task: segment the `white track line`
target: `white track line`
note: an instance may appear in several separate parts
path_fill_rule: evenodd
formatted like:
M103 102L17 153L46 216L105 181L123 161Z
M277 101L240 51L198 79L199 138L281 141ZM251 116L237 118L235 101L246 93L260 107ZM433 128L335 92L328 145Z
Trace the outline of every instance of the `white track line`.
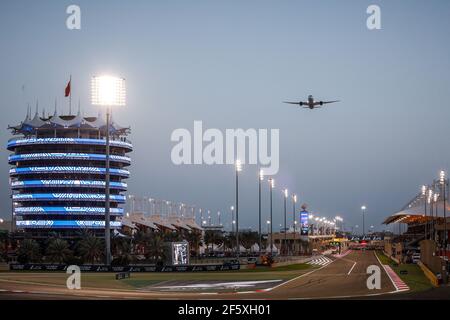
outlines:
M405 288L400 289L392 278L388 271L386 270L385 265L382 264L375 251L374 254L377 259L379 263L383 268L383 269L388 276L397 292L402 291L407 291L409 290L409 286L407 289Z
M354 262L354 263L347 274L347 275L351 275L350 274L354 268L356 266L357 262Z
M265 291L271 291L284 285L308 275L320 270L324 268L332 263L337 260L331 260L331 262L327 264L322 266L319 268L306 273L298 276L298 277L293 278L276 286L271 288L265 289Z

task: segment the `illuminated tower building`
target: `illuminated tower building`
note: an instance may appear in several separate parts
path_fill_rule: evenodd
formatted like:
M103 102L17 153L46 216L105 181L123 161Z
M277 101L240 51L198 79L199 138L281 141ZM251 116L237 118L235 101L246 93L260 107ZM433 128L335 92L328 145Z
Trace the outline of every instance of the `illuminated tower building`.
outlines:
M8 141L7 149L13 152L9 157L9 163L12 167L9 172L12 195L12 207L17 233L23 232L34 238L46 238L50 232L56 232L65 238L78 237L81 230L87 230L102 238L105 234L105 145L106 121L101 117L84 117L80 114L59 116L56 111L53 116L39 116L37 111L32 119L30 110L25 119L18 125L9 127L15 137ZM111 229L117 229L121 227L118 217L124 214L121 204L125 203L126 198L123 194L127 188L127 184L122 181L130 176L127 168L130 164L130 159L126 154L132 151L132 145L126 138L131 129L118 126L112 119L110 127L111 139L110 176Z

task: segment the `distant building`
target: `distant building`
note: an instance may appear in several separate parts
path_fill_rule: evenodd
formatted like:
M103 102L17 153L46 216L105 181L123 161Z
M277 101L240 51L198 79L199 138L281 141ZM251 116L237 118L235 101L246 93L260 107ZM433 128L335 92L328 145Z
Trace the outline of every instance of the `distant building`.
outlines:
M12 153L7 160L12 167L9 172L15 226L18 234L23 232L34 238L46 238L52 231L68 238L77 236L80 230L88 230L100 237L104 236L105 220L105 199L106 121L101 117L82 117L79 110L77 115L58 115L56 111L52 116L39 116L37 110L33 118L29 110L25 119L18 125L9 127L15 137L8 141L7 148ZM110 132L110 155L111 226L114 230L122 227L118 217L123 215L122 205L126 199L123 194L128 186L123 180L129 177L130 173L127 169L131 162L128 153L132 151L132 145L126 138L130 129L119 126L111 119Z

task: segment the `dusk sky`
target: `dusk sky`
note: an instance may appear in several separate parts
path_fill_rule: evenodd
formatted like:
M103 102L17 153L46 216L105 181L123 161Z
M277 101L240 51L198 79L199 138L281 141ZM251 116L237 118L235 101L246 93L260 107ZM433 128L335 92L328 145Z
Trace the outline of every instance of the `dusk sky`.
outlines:
M0 5L0 83L1 101L0 216L9 220L11 208L6 144L11 135L6 126L18 124L25 118L28 103L34 108L38 99L40 112L53 113L55 97L59 114L68 112L68 99L64 97L64 89L71 73L73 81L73 111L80 100L83 114L96 116L99 109L90 104L90 77L103 73L119 75L127 79L127 106L114 110L113 117L119 124L132 127L130 138L134 147L128 193L137 195L183 202L226 214L234 203L234 168L229 165L174 165L170 157L173 146L170 137L174 129L185 128L192 132L194 120L202 120L204 128L280 129L280 169L277 175L274 202L275 227L282 222L282 187L298 194L301 203L307 203L312 212L326 217L343 216L347 228L362 223L360 206L367 205L366 226L374 225L379 230L385 217L399 210L442 170L450 170L450 149L448 143L450 112L450 45L448 38L450 27L450 1L383 1L377 0L331 1L76 1L2 1ZM256 228L258 203L257 165L244 165L240 183L240 226ZM318 110L301 109L281 102L287 100L304 100L310 93L318 100L342 100ZM81 30L66 29L66 9L71 3L81 7ZM381 7L381 30L368 30L366 9L372 3ZM268 188L265 182L263 209L264 221L268 214Z

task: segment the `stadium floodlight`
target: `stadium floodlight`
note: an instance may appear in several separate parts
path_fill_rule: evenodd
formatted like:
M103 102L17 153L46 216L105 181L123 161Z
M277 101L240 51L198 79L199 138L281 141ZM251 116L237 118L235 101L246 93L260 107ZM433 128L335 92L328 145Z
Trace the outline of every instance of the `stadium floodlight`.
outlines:
M91 84L91 93L92 105L105 106L111 107L116 106L125 106L126 100L126 96L125 79L117 77L105 75L100 76L93 76Z
M264 182L264 173L263 169L260 169L259 171L258 190L258 237L259 253L261 256L262 238L262 234L261 227L262 229L261 222L262 219L261 214L261 184L263 180Z
M284 253L287 254L287 215L287 206L288 190L286 187L283 191L284 197L284 244L282 244L282 249L284 249Z
M422 196L425 196L426 195L427 187L424 185L423 184L421 188Z
M269 184L270 196L270 225L269 223L270 229L270 254L273 255L273 190L275 185L273 177L268 179Z
M239 187L238 178L239 174L242 170L242 164L241 162L238 158L235 162L235 210L236 230L236 255L239 259L240 249L239 251L240 246L239 241Z
M240 159L236 160L235 165L236 171L238 172L242 171L242 164L240 160L238 160Z
M106 128L105 137L106 141L105 178L105 260L107 266L111 265L111 260L110 219L110 137L110 108L117 106L125 106L126 96L125 79L117 77L105 75L100 76L93 76L91 82L91 99L92 105L106 107Z
M362 212L363 224L363 238L365 235L365 215L366 207L364 204L361 208Z

